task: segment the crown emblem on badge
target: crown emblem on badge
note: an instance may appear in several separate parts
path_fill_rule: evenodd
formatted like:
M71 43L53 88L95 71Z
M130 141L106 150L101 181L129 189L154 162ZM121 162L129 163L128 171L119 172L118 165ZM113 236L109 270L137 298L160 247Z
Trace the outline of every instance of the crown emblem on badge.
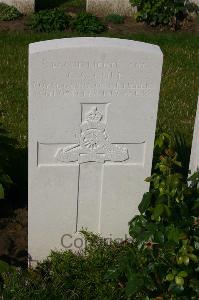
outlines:
M89 121L94 122L100 122L102 119L103 115L99 112L98 113L97 107L93 107L91 111L86 114L86 121L91 122Z
M102 122L103 117L102 113L98 111L97 107L93 107L86 115L86 119L81 123L80 127L79 144L69 146L59 149L56 155L57 160L64 162L73 162L78 161L79 163L92 162L98 162L103 163L106 161L112 161L119 162L127 160L129 158L128 151L126 148L115 144L111 144L109 137L106 131L106 124Z

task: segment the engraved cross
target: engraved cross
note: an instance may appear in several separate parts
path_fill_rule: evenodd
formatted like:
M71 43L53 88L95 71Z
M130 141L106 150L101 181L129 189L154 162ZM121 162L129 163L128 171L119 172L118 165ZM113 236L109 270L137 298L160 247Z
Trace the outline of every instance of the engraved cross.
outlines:
M142 160L144 148L143 145L146 142L132 143L112 143L107 131L106 125L107 121L107 112L109 103L85 103L81 105L81 122L78 135L78 143L74 144L62 144L59 146L56 144L40 144L41 149L38 152L47 154L45 146L54 146L54 163L69 164L74 163L78 165L78 177L77 200L76 227L76 232L80 230L83 227L94 232L100 232L101 224L100 218L102 201L104 174L104 168L106 164L143 164ZM134 151L136 145L140 151ZM138 157L133 157L136 153L140 153ZM91 215L87 212L90 211Z

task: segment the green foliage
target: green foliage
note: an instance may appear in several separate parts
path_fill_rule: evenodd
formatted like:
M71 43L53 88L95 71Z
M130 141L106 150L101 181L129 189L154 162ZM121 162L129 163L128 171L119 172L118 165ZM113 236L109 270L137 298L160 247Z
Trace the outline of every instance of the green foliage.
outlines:
M137 6L138 12L136 17L137 21L144 21L153 26L162 25L167 25L172 27L176 29L176 26L178 26L180 21L186 16L186 12L185 1L183 0L130 0L133 5Z
M46 32L59 31L63 31L67 28L69 27L70 20L70 16L66 15L64 11L59 9L51 9L53 10L40 11L34 14L30 19L28 25L31 29L37 32Z
M98 33L102 32L106 30L106 26L101 22L99 18L95 16L90 13L83 13L85 12L78 14L72 23L72 28L78 32L83 33Z
M2 294L4 300L39 299L43 300L66 299L98 299L111 300L120 299L120 289L117 282L113 283L105 279L105 277L109 268L113 268L118 262L120 257L123 256L126 251L126 246L122 244L112 243L110 247L103 239L88 232L84 232L84 235L88 244L84 253L75 254L69 251L63 252L52 252L49 258L42 263L38 265L36 269L23 270L17 270L11 273L3 272L3 286L0 295Z
M127 255L115 269L115 274L117 274L117 280L123 280L124 287L127 299L176 299L183 300L191 299L195 300L199 298L198 264L199 254L199 220L198 216L199 210L199 173L195 173L189 180L191 183L190 185L180 171L181 164L178 160L178 155L173 148L171 138L166 134L161 134L156 141L156 150L160 155L159 160L155 166L155 171L151 176L145 180L151 184L150 191L144 195L139 207L140 215L135 216L129 224L129 232L135 243L129 250Z
M109 22L113 23L114 24L123 24L124 22L124 16L123 16L116 14L111 14L107 16L106 17L106 21Z
M6 4L2 3L0 3L0 21L9 21L14 20L18 18L22 15L14 6L10 6Z

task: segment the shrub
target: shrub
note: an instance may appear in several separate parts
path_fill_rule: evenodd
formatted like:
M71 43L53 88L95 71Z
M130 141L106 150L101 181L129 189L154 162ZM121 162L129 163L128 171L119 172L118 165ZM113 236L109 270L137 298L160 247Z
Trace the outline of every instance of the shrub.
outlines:
M50 300L57 299L61 300L68 299L98 299L111 300L120 299L120 288L117 283L118 282L113 283L105 279L108 268L113 267L118 263L119 258L125 253L127 246L122 244L112 243L110 247L103 239L87 232L84 232L85 237L89 244L85 252L77 255L69 251L63 252L52 252L49 258L42 263L38 265L36 269L30 269L27 271L17 270L14 272L4 272L2 275L3 282L2 291L3 299L13 299L17 300L26 299L33 299Z
M63 31L67 28L69 27L70 20L70 16L66 15L64 11L59 9L52 9L54 10L38 11L40 12L34 14L30 19L28 24L29 28L38 32L44 32L59 31Z
M106 29L105 25L95 16L89 13L80 13L74 20L72 23L72 28L77 31L81 33L99 33L105 31Z
M183 0L131 0L131 3L135 6L137 6L138 12L136 17L137 21L144 21L153 26L160 25L167 25L176 28L180 20L181 20L185 17L186 13L185 1Z
M18 18L22 15L14 6L10 6L6 4L2 3L0 3L0 21L9 21L14 20Z
M198 261L199 247L199 221L198 217L199 207L199 173L195 173L190 179L191 183L190 185L180 171L181 164L177 159L177 154L174 150L170 138L166 135L161 135L156 142L156 148L162 148L162 152L160 158L155 167L155 172L146 181L151 183L150 191L144 195L142 201L139 206L140 215L135 216L129 224L129 232L134 241L134 245L123 258L119 265L110 271L110 277L113 281L116 279L123 283L127 299L173 299L185 300L190 299L194 300L199 299ZM166 148L162 147L167 144Z
M111 14L107 16L106 17L106 21L110 22L114 24L123 24L124 22L124 16L123 16L116 14Z

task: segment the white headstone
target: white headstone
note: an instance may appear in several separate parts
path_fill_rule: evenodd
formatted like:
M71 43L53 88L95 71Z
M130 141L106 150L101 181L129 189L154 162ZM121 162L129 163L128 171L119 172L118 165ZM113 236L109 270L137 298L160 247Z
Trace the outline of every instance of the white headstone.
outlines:
M198 7L199 5L199 0L189 0L189 2L197 5Z
M34 12L35 8L35 0L0 0L0 2L13 6L15 6L20 12L24 14L28 14Z
M191 173L193 173L198 170L199 170L199 100L198 98L198 103L197 108L195 122L194 131L193 135L192 146L190 160L190 164L189 168L191 171Z
M132 16L135 8L132 7L129 0L87 0L87 11L97 15L102 15L117 14L127 16Z
M107 38L70 38L36 43L30 45L29 66L29 253L34 260L39 260L47 256L51 249L78 248L82 241L74 240L78 232L82 227L108 238L125 238L128 233L128 223L136 213L144 192L148 191L149 185L143 180L151 174L151 169L162 66L162 54L158 46L133 41Z

